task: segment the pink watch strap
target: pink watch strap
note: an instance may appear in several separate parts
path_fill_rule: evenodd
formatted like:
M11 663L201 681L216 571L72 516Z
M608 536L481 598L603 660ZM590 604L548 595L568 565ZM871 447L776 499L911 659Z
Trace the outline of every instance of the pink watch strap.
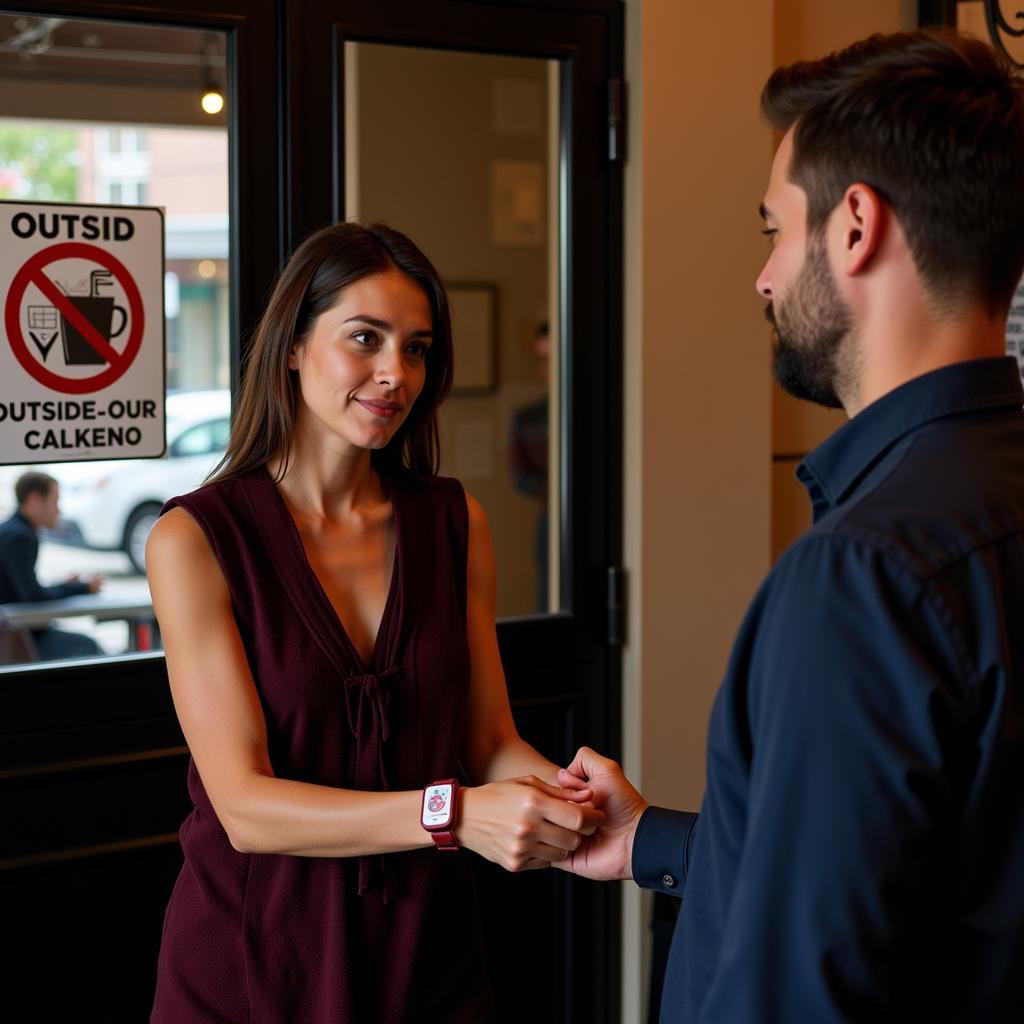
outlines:
M437 849L441 851L457 851L460 847L452 830L447 831L433 832L431 834Z

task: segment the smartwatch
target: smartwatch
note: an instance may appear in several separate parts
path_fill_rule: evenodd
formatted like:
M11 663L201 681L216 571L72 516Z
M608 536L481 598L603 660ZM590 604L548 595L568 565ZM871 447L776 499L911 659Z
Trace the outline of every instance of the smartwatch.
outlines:
M458 781L453 778L433 782L424 789L421 813L421 826L430 833L438 850L445 851L457 851L459 846L454 833L457 814L458 790Z

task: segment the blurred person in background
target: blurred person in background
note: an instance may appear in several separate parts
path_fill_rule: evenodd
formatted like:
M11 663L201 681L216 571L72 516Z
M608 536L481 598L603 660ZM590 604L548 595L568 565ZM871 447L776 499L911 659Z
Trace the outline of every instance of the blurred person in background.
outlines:
M38 530L56 528L60 515L58 482L47 474L37 471L26 471L15 482L16 511L0 527L0 604L51 601L79 594L96 593L102 585L102 577L95 575L83 578L72 576L62 583L48 586L41 585L35 575L39 546ZM96 656L104 653L95 640L88 636L50 626L30 631L40 660Z
M519 493L538 501L538 510L533 549L537 572L535 607L538 612L548 611L548 563L549 559L548 532L549 414L549 399L546 393L542 398L521 407L515 411L511 422L509 448L510 471L513 485ZM534 334L533 347L541 379L547 384L549 371L550 347L549 323L545 321L538 325Z

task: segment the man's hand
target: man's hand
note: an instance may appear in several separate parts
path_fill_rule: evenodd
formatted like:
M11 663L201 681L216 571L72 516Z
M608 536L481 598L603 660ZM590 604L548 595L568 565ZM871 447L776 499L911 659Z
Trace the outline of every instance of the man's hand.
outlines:
M593 794L594 803L606 814L604 823L574 851L553 865L593 880L631 879L631 848L636 827L648 803L626 778L617 762L603 757L586 746L578 751L572 764L559 772L558 783L567 788L586 786Z
M105 577L97 574L92 576L82 577L77 572L67 577L64 582L68 584L76 583L80 581L87 585L89 593L95 593L100 590L105 581Z

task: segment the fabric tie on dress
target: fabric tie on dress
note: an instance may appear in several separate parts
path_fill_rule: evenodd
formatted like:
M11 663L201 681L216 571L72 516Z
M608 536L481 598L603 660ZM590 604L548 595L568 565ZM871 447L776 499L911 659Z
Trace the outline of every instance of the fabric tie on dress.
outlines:
M355 756L352 782L353 788L365 791L386 791L389 787L383 746L390 734L389 712L392 684L402 676L402 666L395 666L378 674L368 673L354 675L345 680L344 689L349 728L355 741ZM372 888L374 881L380 882L385 902L393 895L393 888L384 857L359 857L359 876L358 893L363 896Z

